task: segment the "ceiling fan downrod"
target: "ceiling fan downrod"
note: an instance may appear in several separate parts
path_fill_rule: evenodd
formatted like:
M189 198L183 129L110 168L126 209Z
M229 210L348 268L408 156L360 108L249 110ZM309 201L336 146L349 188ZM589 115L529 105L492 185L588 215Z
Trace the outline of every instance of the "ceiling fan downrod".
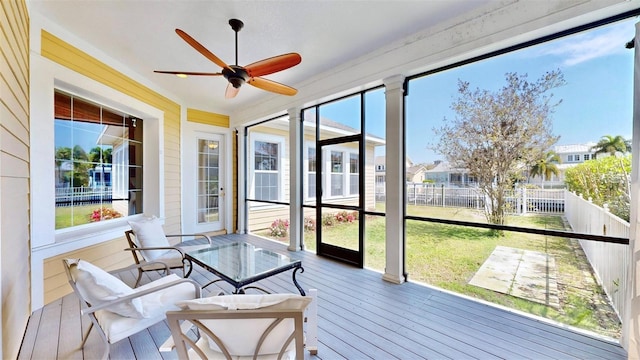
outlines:
M234 32L235 32L235 65L238 66L238 32L243 28L244 24L241 20L237 19L229 19L229 24Z

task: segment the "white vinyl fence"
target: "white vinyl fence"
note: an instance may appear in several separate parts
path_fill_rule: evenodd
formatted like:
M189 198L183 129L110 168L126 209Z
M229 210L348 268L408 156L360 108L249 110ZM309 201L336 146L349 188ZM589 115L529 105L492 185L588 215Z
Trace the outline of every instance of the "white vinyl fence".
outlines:
M630 275L632 255L628 245L617 244L586 240L579 241L601 285L610 299L614 308L621 319L627 318L623 313L626 308L626 302L630 297L629 290L626 285ZM565 198L566 202L565 215L574 232L598 235L605 235L618 237L629 238L630 224L580 196L567 191Z
M425 206L458 207L476 209L483 209L486 203L484 194L477 187L445 187L441 185L437 185L422 183L407 183L407 204ZM564 195L565 191L562 189L533 189L519 188L509 191L506 197L507 205L507 212L511 214L525 214L529 212L542 213L564 213ZM382 199L385 197L377 193L376 199Z
M55 202L57 207L64 206L91 204L106 202L112 202L112 187L104 187L95 189L88 187L64 187L64 188L55 188Z

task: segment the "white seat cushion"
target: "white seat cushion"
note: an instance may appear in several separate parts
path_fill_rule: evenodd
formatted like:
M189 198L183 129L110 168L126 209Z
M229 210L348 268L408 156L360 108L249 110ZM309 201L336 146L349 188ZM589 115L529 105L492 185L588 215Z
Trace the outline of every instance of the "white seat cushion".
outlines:
M169 247L170 244L166 236L159 219L155 217L145 218L139 221L129 221L129 224L135 235L135 240L139 246L143 248L148 247ZM166 254L169 250L142 250L141 252L146 261L153 261Z
M72 264L70 268L71 274L82 297L93 306L118 299L127 295L133 294L134 290L119 279L100 268L86 261L69 259L68 261ZM132 299L132 300L110 306L106 309L121 316L136 318L143 318L143 307L141 299Z
M179 302L175 304L183 309L212 311L244 309L257 309L267 307L273 307L281 310L304 309L312 299L300 295L290 294L273 294L251 295L232 295L216 296ZM253 356L257 343L264 332L274 319L265 319L202 319L201 322L220 338L231 355L240 357ZM260 355L270 355L279 353L284 343L294 330L295 326L293 319L285 319L272 330L267 339L260 349ZM220 349L212 339L206 339L210 350L216 353L221 353ZM286 350L295 352L295 345L292 341Z
M206 337L201 337L195 344L203 351L205 355L207 360L226 360L225 355L221 352L212 350L209 345L208 341ZM282 360L295 360L296 358L295 349L286 351L283 355ZM262 360L278 360L278 354L262 354L257 357L257 359ZM201 359L199 355L191 348L188 351L188 355L189 359ZM253 355L247 356L239 356L231 356L232 360L253 360Z
M167 311L176 310L180 309L174 304L178 301L195 298L195 293L194 286L189 283L184 283L178 285L166 288L143 296L139 298L142 304L143 319L138 319L123 317L108 311L97 311L96 316L110 342L113 343L132 335L143 329L148 327L165 319ZM134 289L135 293L181 279L177 275L173 274L164 277Z

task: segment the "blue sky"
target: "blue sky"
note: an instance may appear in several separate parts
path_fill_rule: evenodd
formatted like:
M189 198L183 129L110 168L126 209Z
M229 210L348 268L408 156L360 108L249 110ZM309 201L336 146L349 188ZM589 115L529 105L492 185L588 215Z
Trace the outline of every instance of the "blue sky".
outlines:
M564 75L567 85L553 90L554 98L563 100L552 116L554 134L559 135L558 145L562 145L597 142L602 135L621 135L627 139L631 138L632 118L633 51L625 48L624 44L634 37L634 19L610 25L512 53L411 81L407 101L407 155L415 162L430 162L442 158L428 149L429 145L438 142L433 137L433 129L442 125L444 118L454 118L455 114L450 109L450 105L457 95L458 79L470 82L472 88L497 89L505 84L505 73L512 72L527 74L530 81L534 81L547 71L560 69ZM359 119L359 108L354 101L342 101L321 108L321 116L355 127L352 120ZM384 106L374 104L367 108L368 133L381 136L384 132ZM384 102L383 90L370 95L370 103Z

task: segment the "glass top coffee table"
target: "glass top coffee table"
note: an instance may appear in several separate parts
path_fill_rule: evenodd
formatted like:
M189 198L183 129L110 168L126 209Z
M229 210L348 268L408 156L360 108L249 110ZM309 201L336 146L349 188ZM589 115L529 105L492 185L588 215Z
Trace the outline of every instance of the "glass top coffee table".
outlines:
M217 245L185 252L186 258L215 274L235 288L234 293L243 293L247 289L257 289L265 292L269 292L259 287L247 285L283 272L293 269L292 281L303 297L305 292L296 280L297 271L304 272L300 260L295 260L285 255L258 247L246 242L236 242L227 244ZM216 280L204 286L205 287L218 280Z

